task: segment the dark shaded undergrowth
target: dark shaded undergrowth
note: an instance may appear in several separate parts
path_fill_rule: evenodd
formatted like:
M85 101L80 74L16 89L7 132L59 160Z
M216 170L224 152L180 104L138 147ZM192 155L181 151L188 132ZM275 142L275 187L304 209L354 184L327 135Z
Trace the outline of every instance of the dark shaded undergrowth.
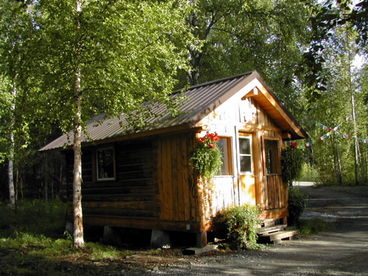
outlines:
M132 253L127 250L120 250L116 248L98 243L90 242L86 242L86 248L82 250L75 250L72 245L71 237L64 232L65 218L66 208L65 204L59 201L48 201L35 200L21 202L14 210L9 208L3 204L0 207L0 275L101 275L114 274L114 272L129 268L130 264L118 261L125 259L128 255Z

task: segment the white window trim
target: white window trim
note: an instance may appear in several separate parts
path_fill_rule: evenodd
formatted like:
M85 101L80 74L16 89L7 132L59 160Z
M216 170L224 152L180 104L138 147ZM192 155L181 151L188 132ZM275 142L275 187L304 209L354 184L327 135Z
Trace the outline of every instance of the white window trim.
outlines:
M252 136L250 135L240 135L239 133L238 138L238 147L237 151L238 155L238 159L239 169L238 167L239 174L244 175L245 175L253 174L254 168L253 161L253 157L252 140ZM241 156L250 156L251 160L251 171L245 171L247 172L241 171ZM250 144L250 154L241 154L240 151L240 139L248 139Z
M111 146L112 147L105 147L96 149L96 180L99 181L107 181L116 180L116 176L115 161L115 148ZM113 177L103 178L99 178L99 168L98 152L104 151L107 150L112 150L113 154L113 172L114 176Z

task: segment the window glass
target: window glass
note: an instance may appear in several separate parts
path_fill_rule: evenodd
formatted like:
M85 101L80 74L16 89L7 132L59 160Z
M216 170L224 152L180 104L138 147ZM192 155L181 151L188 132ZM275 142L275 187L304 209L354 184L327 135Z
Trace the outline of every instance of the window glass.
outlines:
M239 140L240 154L251 154L250 143L250 139L244 138L246 137L241 137Z
M250 172L252 171L251 160L251 156L240 156L240 171L243 172Z
M115 178L114 159L114 152L113 148L108 148L104 149L101 149L97 150L96 154L97 164L97 179L100 180L110 180Z
M251 140L251 136L240 136L239 139L239 161L240 173L243 173L252 172L253 168L252 161L252 157Z
M267 174L273 174L277 173L277 163L279 159L278 154L278 141L276 140L265 140L265 145L266 165L266 170Z
M230 175L231 173L231 157L230 152L231 154L230 143L230 139L225 137L220 137L220 139L218 142L218 146L221 151L222 155L222 161L223 161L222 165L221 170L218 174L219 175Z

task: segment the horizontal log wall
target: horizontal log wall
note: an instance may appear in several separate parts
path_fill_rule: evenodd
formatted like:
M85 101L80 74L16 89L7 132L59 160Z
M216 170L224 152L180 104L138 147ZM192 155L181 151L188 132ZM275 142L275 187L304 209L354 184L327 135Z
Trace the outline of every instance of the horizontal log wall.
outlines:
M94 224L94 218L124 218L128 217L135 218L154 218L159 216L159 203L157 199L158 190L156 182L154 178L154 167L155 161L153 144L151 140L146 141L117 143L111 146L115 148L116 180L101 181L97 181L95 170L96 165L95 154L96 148L83 148L82 171L83 175L82 196L82 202L84 215L88 221ZM68 183L72 183L72 173L73 168L72 153L69 153L67 158L68 178ZM68 185L69 196L71 194L71 185Z
M116 180L108 181L96 181L96 158L95 154L97 147L83 148L83 171L82 202L85 221L87 224L154 229L152 228L182 231L199 231L199 212L197 203L195 181L192 176L192 172L189 161L194 142L194 132L161 136L157 136L153 139L136 142L122 142L109 145L104 145L100 147L115 147ZM68 188L69 199L71 200L73 160L73 152L67 152Z

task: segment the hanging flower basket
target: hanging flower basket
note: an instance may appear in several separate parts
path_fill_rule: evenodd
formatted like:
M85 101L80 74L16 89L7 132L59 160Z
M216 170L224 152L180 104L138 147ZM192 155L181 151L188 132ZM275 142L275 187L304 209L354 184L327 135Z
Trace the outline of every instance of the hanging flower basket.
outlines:
M217 143L220 139L216 133L208 133L203 137L198 139L197 144L192 154L191 159L192 166L203 179L208 181L209 180L220 171L222 164L222 155Z

